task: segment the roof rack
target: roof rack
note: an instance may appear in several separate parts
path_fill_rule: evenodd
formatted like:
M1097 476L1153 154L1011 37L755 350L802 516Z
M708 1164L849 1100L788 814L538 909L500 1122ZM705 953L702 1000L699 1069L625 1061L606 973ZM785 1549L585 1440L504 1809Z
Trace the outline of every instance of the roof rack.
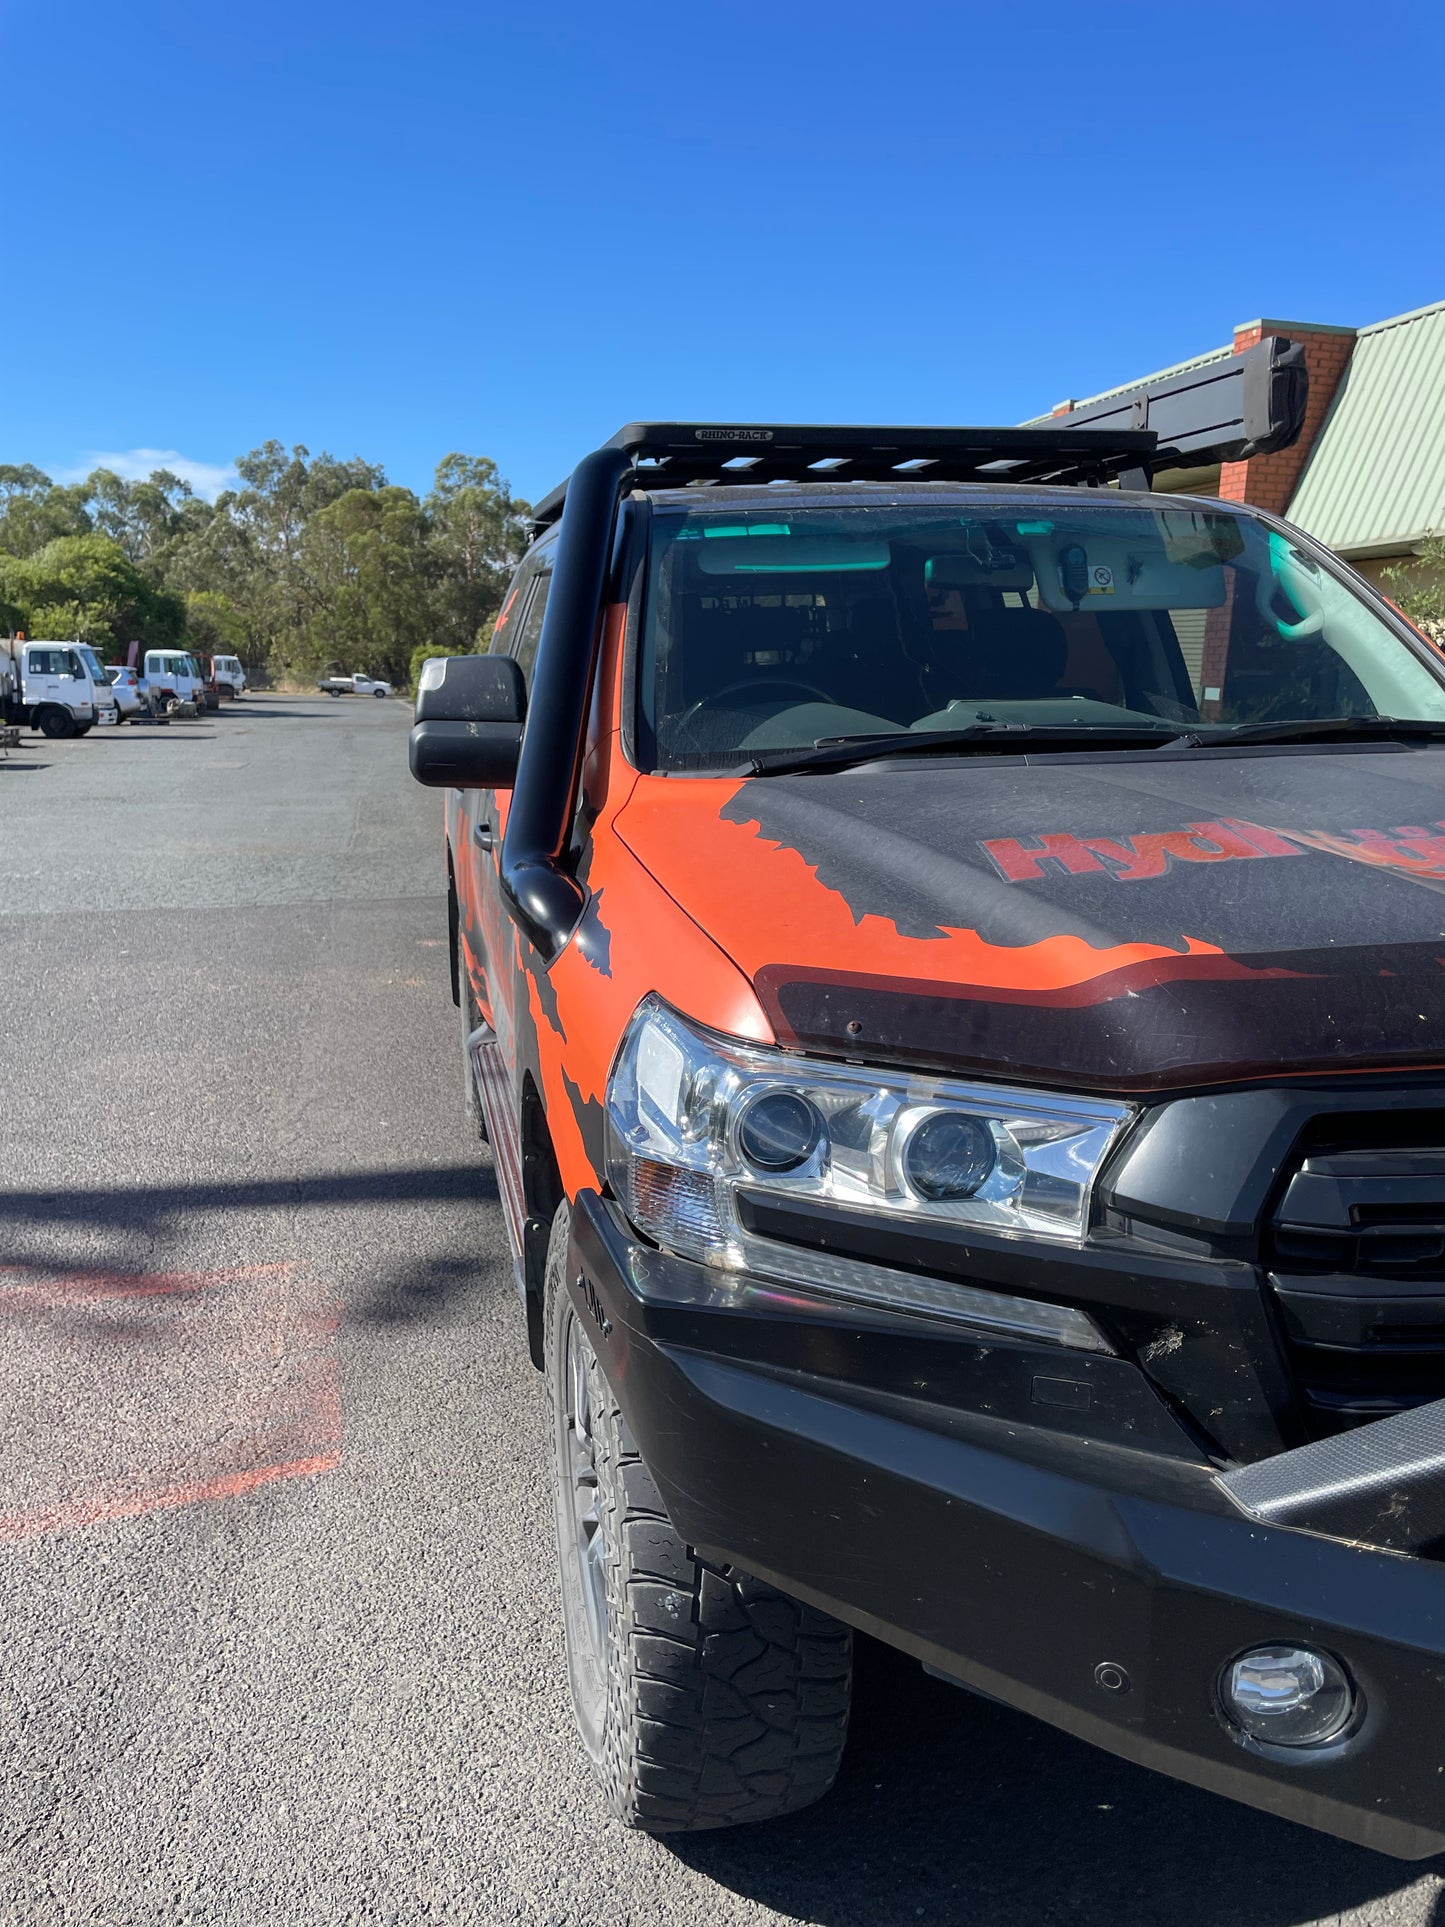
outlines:
M1047 427L899 427L632 423L603 445L632 459L631 486L704 488L781 482L928 481L1098 485L1117 479L1126 486L1148 488L1152 472L1162 466L1230 460L1289 446L1300 433L1308 393L1303 349L1282 337L1268 337L1247 353L1123 393L1059 417ZM540 532L560 518L569 483L563 481L532 512L533 527Z
M1103 483L1130 470L1141 470L1153 457L1155 434L1126 428L904 427L634 423L620 430L605 444L632 457L634 486L657 488L755 485L772 482L933 481L972 482ZM540 530L559 518L566 495L565 481L535 508L532 519Z

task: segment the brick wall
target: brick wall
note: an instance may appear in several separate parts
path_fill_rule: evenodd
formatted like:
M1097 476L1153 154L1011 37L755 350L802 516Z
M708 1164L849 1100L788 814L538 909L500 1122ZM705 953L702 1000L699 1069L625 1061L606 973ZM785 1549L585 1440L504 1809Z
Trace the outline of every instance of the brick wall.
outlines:
M1303 344L1309 379L1309 392L1304 426L1298 441L1291 448L1222 466L1218 494L1225 499L1252 504L1277 514L1284 514L1350 359L1355 339L1354 330L1291 329L1289 324L1255 323L1234 332L1233 353L1242 354L1268 334L1278 333Z

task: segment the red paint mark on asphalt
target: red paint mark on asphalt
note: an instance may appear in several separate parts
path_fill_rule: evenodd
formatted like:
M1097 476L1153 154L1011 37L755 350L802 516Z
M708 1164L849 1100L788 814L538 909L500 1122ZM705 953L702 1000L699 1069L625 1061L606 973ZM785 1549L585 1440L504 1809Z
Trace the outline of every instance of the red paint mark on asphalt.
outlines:
M13 1544L25 1539L141 1515L167 1508L238 1497L264 1483L287 1478L313 1476L334 1470L340 1462L340 1451L313 1457L156 1491L134 1494L128 1498L94 1499L77 1498L46 1511L0 1517L0 1544Z
M230 1499L277 1480L329 1473L341 1462L342 1422L336 1349L337 1313L318 1284L301 1266L281 1264L198 1272L131 1274L97 1271L63 1273L35 1266L0 1266L0 1345L7 1364L0 1390L0 1545L172 1508Z
M43 1277L51 1294L63 1292L69 1302L79 1298L145 1297L198 1290L230 1280L289 1274L297 1268L288 1263L210 1271L136 1274L99 1271L60 1273L36 1264L0 1264L0 1277L21 1274L24 1281L18 1285L0 1286L0 1307L13 1295L22 1303L21 1294L33 1292L33 1279Z

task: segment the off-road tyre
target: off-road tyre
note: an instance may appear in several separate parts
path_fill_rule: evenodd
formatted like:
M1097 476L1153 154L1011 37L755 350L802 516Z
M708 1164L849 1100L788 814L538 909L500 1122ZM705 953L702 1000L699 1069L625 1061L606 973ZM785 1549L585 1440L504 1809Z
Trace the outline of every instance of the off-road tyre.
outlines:
M64 740L73 736L76 728L73 717L65 710L57 706L48 706L40 709L35 718L35 727L49 740Z
M552 1223L545 1277L544 1328L552 1435L559 1561L569 1677L577 1729L612 1813L630 1827L658 1834L725 1827L780 1817L815 1803L832 1785L844 1750L851 1688L852 1636L847 1626L735 1568L705 1563L676 1535L598 1361L588 1324L566 1289L569 1211L564 1201ZM578 1499L578 1401L572 1369L581 1364L595 1475L595 1557L586 1559ZM600 1571L605 1596L601 1652L590 1629L584 1565Z

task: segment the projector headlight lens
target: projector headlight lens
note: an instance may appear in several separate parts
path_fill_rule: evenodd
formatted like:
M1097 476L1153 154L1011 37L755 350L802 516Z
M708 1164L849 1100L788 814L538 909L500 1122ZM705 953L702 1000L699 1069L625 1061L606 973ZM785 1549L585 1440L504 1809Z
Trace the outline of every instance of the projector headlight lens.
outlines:
M911 1133L903 1152L903 1170L910 1186L922 1199L937 1203L965 1200L974 1196L998 1164L998 1149L993 1135L984 1119L964 1113L944 1111L925 1118Z
M762 1093L747 1102L740 1115L738 1127L738 1146L746 1162L758 1172L769 1174L789 1173L806 1163L820 1145L823 1136L821 1118L807 1098L791 1090L779 1089Z

